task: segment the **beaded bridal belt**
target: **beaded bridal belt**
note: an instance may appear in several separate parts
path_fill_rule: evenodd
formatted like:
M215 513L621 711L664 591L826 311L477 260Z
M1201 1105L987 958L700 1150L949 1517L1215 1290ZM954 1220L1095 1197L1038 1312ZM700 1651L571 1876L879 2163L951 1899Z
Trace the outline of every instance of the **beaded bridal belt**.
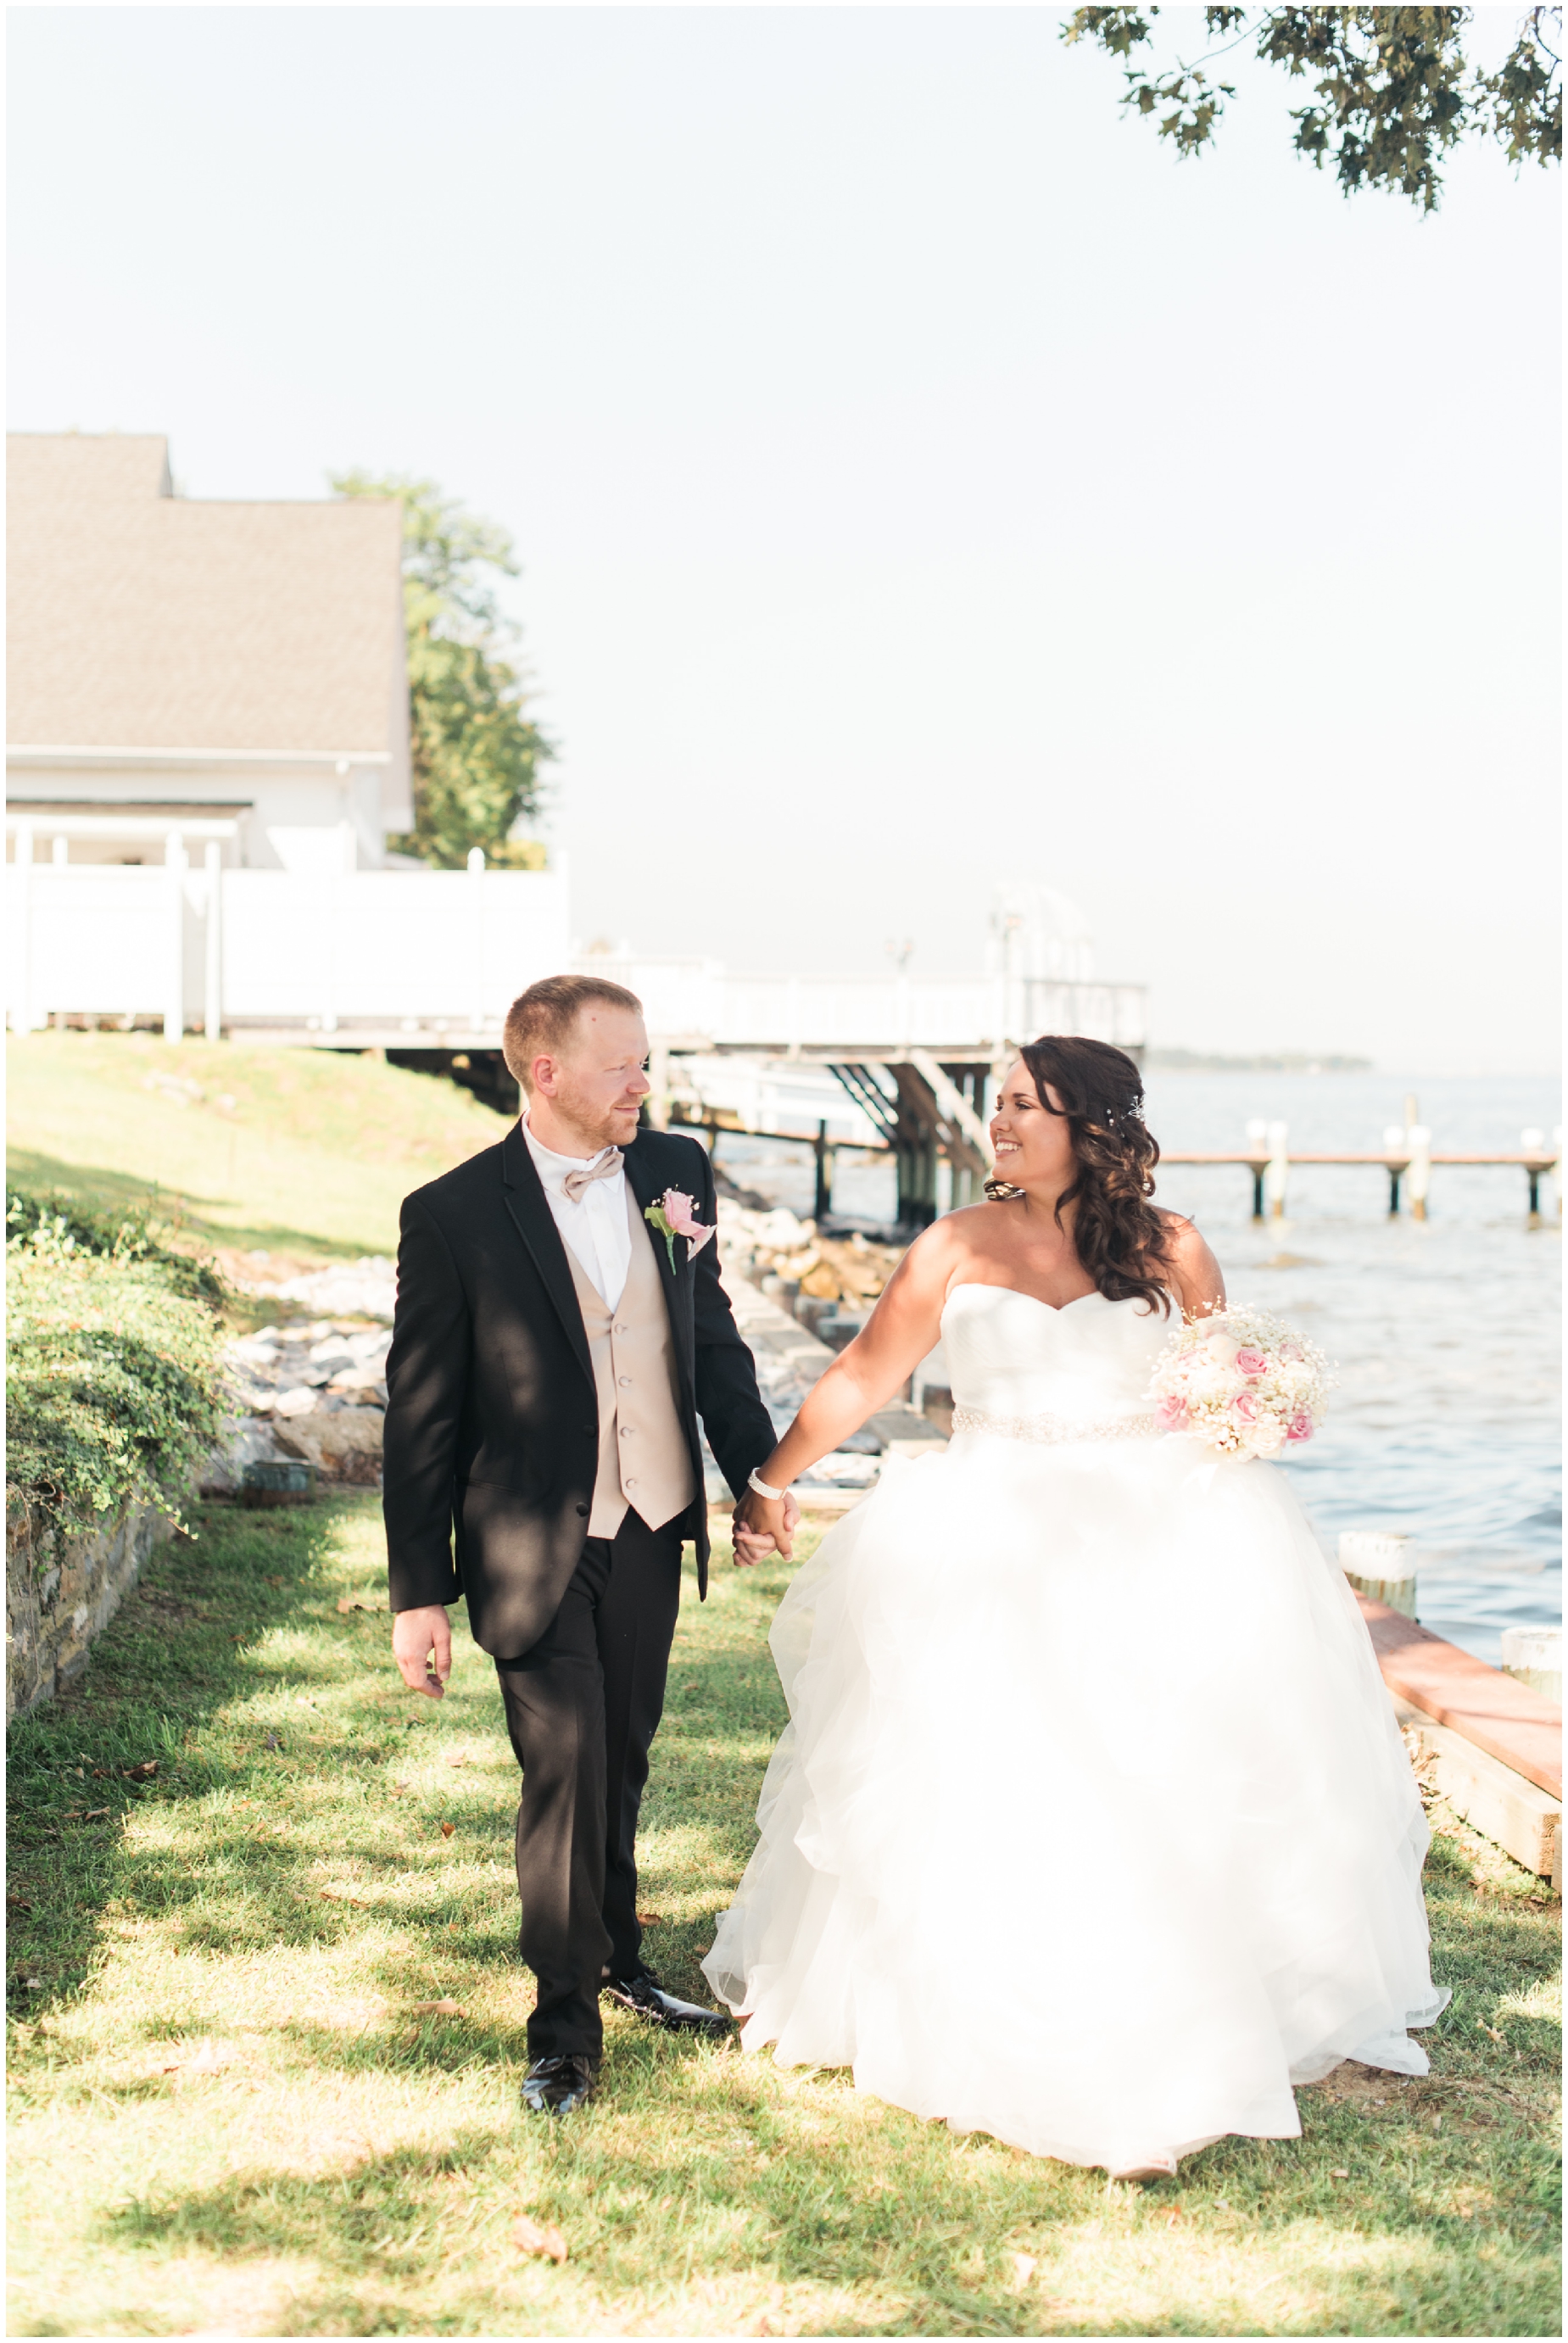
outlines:
M1059 1444L1158 1437L1161 1430L1158 1418L1152 1414L1094 1421L1077 1421L1046 1413L1023 1416L995 1415L960 1404L954 1407L951 1428L954 1435L967 1432L1042 1444Z

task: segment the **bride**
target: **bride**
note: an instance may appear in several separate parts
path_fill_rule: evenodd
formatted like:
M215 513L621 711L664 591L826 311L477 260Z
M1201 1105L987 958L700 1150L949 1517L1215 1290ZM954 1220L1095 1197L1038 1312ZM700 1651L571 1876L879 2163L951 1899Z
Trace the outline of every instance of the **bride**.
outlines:
M888 1465L877 1488L797 1574L769 1636L792 1717L771 1759L758 1812L761 1838L703 1968L754 2049L772 2042L779 2063L853 2067L856 2088L953 2127L1128 2178L1157 2177L1223 2135L1299 2136L1292 2084L1318 2079L1346 2056L1405 2075L1428 2071L1406 2028L1431 2024L1449 1997L1432 1985L1420 1874L1428 1837L1407 1758L1352 1594L1315 1543L1284 1475L1268 1462L1223 1460L1189 1435L1159 1435L1145 1393L1171 1323L1224 1302L1220 1268L1193 1224L1148 1202L1157 1155L1132 1061L1089 1039L1047 1037L1020 1051L990 1126L997 1163L987 1202L942 1217L912 1245L863 1331L820 1379L738 1511L738 1559L789 1548L781 1493L894 1394L941 1337L957 1405L946 1452Z

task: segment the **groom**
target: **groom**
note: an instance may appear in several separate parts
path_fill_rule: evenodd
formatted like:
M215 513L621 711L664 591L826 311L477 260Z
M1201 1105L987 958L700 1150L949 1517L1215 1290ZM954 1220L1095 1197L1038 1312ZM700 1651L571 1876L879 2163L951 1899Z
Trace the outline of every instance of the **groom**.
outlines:
M522 1957L538 1979L522 2101L535 2114L568 2114L589 2097L602 2041L600 1993L653 2024L721 2034L729 2021L666 1993L641 1960L634 1840L679 1602L681 1541L695 1541L699 1593L706 1597L709 1544L698 1420L738 1497L777 1439L718 1273L714 1173L695 1141L638 1126L648 1041L638 998L598 978L563 974L532 984L508 1011L503 1054L526 1097L523 1117L503 1140L407 1198L403 1209L385 1434L385 1498L394 1654L407 1685L439 1699L451 1667L447 1605L463 1596L475 1641L496 1660L510 1738L524 1776L516 1841Z

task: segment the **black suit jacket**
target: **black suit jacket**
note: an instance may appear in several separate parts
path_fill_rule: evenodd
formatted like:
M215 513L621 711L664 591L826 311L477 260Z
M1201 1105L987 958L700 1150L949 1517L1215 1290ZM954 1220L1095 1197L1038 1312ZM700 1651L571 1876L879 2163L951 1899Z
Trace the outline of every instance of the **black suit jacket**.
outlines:
M501 1141L407 1197L402 1210L395 1327L387 1372L384 1482L391 1609L397 1611L466 1598L473 1635L483 1650L502 1658L521 1657L549 1624L582 1552L598 1459L598 1404L589 1347L563 1242L518 1125ZM706 1596L709 1548L698 1418L735 1493L774 1448L776 1434L719 1277L717 1237L689 1261L687 1240L677 1238L673 1269L664 1238L648 1224L672 1326L679 1401L699 1492L682 1532L696 1540L700 1593ZM640 1208L672 1186L693 1197L702 1222L716 1221L716 1190L708 1154L693 1140L643 1129L625 1151L626 1176Z

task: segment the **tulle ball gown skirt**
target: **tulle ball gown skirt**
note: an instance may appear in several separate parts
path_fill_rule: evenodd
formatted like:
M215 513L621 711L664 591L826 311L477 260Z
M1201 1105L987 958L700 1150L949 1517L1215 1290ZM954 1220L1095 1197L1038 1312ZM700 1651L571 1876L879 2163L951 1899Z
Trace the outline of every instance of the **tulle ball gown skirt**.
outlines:
M1277 1466L1218 1461L1187 1437L1043 1446L971 1433L932 1458L890 1463L874 1495L834 1530L792 1583L769 1637L792 1716L765 1778L758 1849L703 1967L716 1991L744 2018L743 2047L771 2046L779 2063L852 2067L857 2087L919 2114L1073 2163L1129 2167L1235 2134L1282 2137L1300 2132L1292 2089L1349 2056L1410 2075L1427 2068L1407 2029L1432 2022L1448 1996L1432 1986L1420 1874L1428 1837L1410 1769L1353 1597L1322 1554Z

